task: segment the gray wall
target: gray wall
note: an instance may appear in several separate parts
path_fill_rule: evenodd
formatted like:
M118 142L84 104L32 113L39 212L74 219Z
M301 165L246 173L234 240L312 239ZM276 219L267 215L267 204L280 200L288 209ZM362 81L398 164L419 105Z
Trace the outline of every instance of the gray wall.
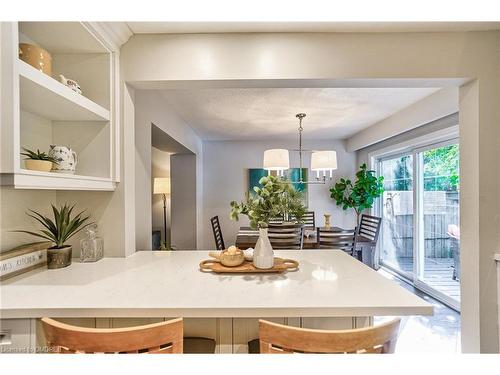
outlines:
M220 220L226 246L233 244L240 225L248 225L247 217L242 217L238 223L229 219L230 208L229 203L233 200L241 201L248 188L247 168L262 168L264 149L277 148L297 149L297 143L292 140L270 140L266 141L212 141L204 142L203 148L204 152L204 196L208 198L204 200L204 225L210 226L209 218L218 214ZM334 178L325 185L309 185L309 209L316 211L316 221L320 226L324 220L323 213L332 213L332 224L348 228L353 227L355 223L355 217L353 212L339 209L330 197L329 189L339 177L353 177L356 167L355 154L346 152L342 141L335 140L325 141L312 141L305 139L303 148L322 150L337 150L338 168L334 173ZM204 242L204 248L213 249L215 246L212 231L205 231ZM291 167L298 167L298 153L290 152ZM303 167L310 167L310 152L304 155ZM315 175L309 170L309 177L314 179Z
M175 154L170 156L171 192L171 245L180 250L192 250L197 248L197 239L196 237L197 229L196 182L197 184L196 163L196 155L192 154Z

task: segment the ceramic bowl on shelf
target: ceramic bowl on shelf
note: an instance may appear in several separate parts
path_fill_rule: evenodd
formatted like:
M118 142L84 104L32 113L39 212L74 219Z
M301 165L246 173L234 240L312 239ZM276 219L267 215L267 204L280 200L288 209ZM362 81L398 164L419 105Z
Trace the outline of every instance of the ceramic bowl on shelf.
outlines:
M50 161L42 160L29 159L25 159L24 161L25 167L28 170L38 171L45 172L50 172L54 164Z
M31 44L25 43L19 43L19 58L23 61L29 64L34 67L38 70L50 76L52 75L52 58L49 52L40 47Z

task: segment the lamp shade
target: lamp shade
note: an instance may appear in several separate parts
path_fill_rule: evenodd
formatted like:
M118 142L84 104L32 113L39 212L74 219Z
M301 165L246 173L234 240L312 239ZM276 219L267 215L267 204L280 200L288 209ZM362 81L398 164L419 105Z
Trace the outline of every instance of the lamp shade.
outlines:
M162 177L160 178L154 178L154 185L153 194L170 194L171 185L170 180L170 178L166 177Z
M289 159L289 151L285 149L269 149L264 152L264 156L263 167L266 170L274 170L278 171L285 170L290 168Z
M311 160L311 171L329 171L337 169L337 158L336 151L317 151L312 153Z

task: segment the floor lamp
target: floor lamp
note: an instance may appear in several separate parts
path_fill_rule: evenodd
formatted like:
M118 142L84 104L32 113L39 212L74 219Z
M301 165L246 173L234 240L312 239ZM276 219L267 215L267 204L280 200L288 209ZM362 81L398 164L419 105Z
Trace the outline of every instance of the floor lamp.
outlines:
M164 233L164 241L161 247L167 249L167 224L166 203L167 195L170 195L170 191L171 187L170 178L166 177L159 178L154 178L154 185L153 194L161 194L163 202L163 211Z

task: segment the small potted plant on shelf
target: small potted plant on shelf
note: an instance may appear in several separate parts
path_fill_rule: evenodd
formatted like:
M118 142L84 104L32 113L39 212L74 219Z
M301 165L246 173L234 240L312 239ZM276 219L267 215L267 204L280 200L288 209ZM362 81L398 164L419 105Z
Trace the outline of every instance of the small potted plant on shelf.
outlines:
M58 164L57 160L53 157L44 152L40 152L37 148L37 151L35 152L29 149L23 147L24 152L20 154L27 157L24 159L26 169L31 170L45 172L50 172L54 164Z
M35 211L31 210L26 214L38 221L44 227L38 233L24 230L17 230L14 232L22 232L48 240L55 244L47 250L47 267L50 269L62 268L70 265L72 256L72 247L65 244L69 239L86 227L94 223L88 221L90 216L83 216L84 210L71 218L71 215L75 205L71 206L65 204L58 209L52 204L54 220L45 216Z
M356 213L356 225L359 226L360 216L363 210L372 208L375 199L382 195L384 191L383 184L383 177L375 177L375 171L367 169L367 165L364 163L356 174L356 181L353 183L350 179L342 178L336 183L334 187L330 188L331 198L336 201L337 205L342 206L343 210L346 210L350 208L354 209Z
M253 255L253 262L255 267L263 269L272 268L274 263L274 255L272 247L268 237L268 229L270 220L281 215L286 216L290 221L292 217L297 221L301 221L306 211L300 199L300 193L295 191L292 184L287 181L283 181L276 177L272 176L260 178L259 183L262 187L255 186L253 189L256 194L252 195L247 194L245 201L238 203L235 201L230 202L231 208L231 219L237 221L240 214L248 216L251 227L259 229L259 237Z

